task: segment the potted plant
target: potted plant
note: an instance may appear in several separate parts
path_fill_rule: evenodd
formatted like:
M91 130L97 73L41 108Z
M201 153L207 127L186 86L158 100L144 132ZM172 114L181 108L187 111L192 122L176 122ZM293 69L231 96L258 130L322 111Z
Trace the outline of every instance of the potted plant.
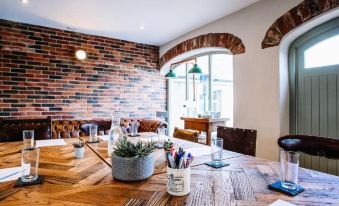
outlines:
M169 138L168 140L164 142L164 147L163 145L165 153L165 154L170 151L173 145L173 143Z
M122 137L124 138L118 139L113 152L111 156L112 164L112 174L113 178L123 181L134 181L143 180L151 176L154 172L154 157L152 153L155 151L154 142L143 143L139 141L140 142L134 143L130 142L126 137Z
M84 144L85 146L84 142L80 141L76 141L78 142L74 142L73 145L75 149L75 156L78 160L79 159L83 158L84 154Z

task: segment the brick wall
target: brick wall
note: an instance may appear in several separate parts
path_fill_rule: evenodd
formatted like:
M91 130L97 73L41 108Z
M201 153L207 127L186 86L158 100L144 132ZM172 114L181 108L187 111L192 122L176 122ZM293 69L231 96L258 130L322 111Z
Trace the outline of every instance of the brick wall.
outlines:
M111 111L121 111L130 116L155 116L155 111L166 111L166 81L159 73L159 48L155 46L142 44L109 38L20 23L3 20L0 21L0 118L39 118L53 115L53 119L88 118L107 117ZM74 58L74 51L81 48L87 52L88 58L82 62Z

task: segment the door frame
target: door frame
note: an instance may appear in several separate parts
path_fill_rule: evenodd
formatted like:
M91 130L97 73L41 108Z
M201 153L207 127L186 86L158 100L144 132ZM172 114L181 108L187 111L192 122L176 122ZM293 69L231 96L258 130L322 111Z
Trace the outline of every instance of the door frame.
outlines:
M314 39L318 39L317 43L318 42L331 36L332 35L324 35L324 33L331 33L331 29L332 30L339 28L339 17L337 17L324 23L308 31L304 34L299 37L290 45L289 50L288 62L289 68L289 75L290 97L290 101L289 122L290 134L296 134L298 126L297 117L298 112L297 109L298 102L297 95L298 87L297 82L298 76L298 72L296 69L298 66L298 58L303 58L298 56L298 49L303 46L306 42L311 41Z

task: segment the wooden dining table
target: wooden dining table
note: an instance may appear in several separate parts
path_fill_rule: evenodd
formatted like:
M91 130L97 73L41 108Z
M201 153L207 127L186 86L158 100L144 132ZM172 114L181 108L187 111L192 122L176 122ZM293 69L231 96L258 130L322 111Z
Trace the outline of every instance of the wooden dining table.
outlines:
M194 149L202 154L196 156L191 168L191 191L188 195L179 197L172 196L167 193L167 176L163 150L155 150L156 158L154 175L147 180L135 182L122 182L113 179L111 173L112 164L107 153L107 141L92 144L86 143L84 159L75 159L72 143L77 139L66 139L66 145L45 147L40 148L40 154L39 175L44 176L44 183L40 185L14 188L15 180L0 183L0 205L126 205L131 206L148 205L152 206L165 205L267 205L279 199L298 205L339 205L339 177L305 169L300 169L299 176L300 185L306 188L304 192L295 197L291 197L268 189L267 185L279 179L280 168L277 162L245 155L224 150L223 161L229 163L229 166L218 169L211 168L203 163L210 161L210 155L205 152L211 148L205 145L172 138L175 144L187 149ZM8 143L0 143L0 169L20 166L22 142L10 142Z

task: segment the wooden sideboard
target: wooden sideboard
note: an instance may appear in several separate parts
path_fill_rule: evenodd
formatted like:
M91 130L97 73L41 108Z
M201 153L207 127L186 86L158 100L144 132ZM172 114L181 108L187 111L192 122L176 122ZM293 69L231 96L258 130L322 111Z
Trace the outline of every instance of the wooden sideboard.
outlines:
M184 120L184 127L185 129L189 129L196 130L202 132L206 132L206 144L209 145L211 144L211 136L212 132L216 132L217 130L217 126L226 126L226 122L229 121L229 118L199 118L185 117L181 117L181 120Z

